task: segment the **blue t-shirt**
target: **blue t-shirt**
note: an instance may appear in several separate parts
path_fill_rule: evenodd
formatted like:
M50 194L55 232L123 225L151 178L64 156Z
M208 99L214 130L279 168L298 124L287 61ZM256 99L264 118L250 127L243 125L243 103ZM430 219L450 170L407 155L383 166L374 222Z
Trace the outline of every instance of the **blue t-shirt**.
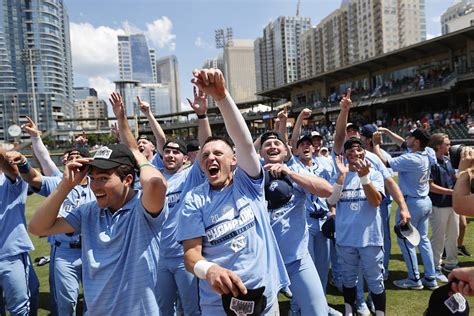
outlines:
M382 221L379 207L373 208L368 201L359 178L356 172L349 172L345 179L341 196L336 206L337 213L336 218L336 243L341 246L356 247L379 246L383 246L383 238ZM368 176L375 188L383 195L384 189L384 181L381 173L376 170L371 168Z
M289 285L289 279L273 233L271 228L264 198L263 177L255 179L247 175L241 168L237 168L231 184L221 190L213 190L210 186L208 181L196 187L186 195L183 208L180 214L177 235L177 241L181 241L202 237L202 254L206 259L234 272L239 276L246 287L252 289L265 286L264 294L267 298L269 303L276 299L280 289ZM199 284L200 292L200 303L203 313L218 312L224 313L220 296L210 286L206 281L200 280Z
M30 251L34 249L33 245L28 235L26 226L25 209L28 185L19 177L12 183L4 174L0 173L0 260L25 252Z
M150 162L153 165L158 169L164 169L164 163L162 158L159 153L156 153Z
M420 151L413 153L406 153L398 157L389 159L388 161L389 165L394 171L398 172L398 176L399 186L404 196L415 198L424 197L428 196L429 190L430 166L430 162L426 151Z
M83 287L88 313L92 315L157 315L159 311L155 293L159 288L156 269L159 257L158 238L163 221L167 214L167 205L158 216L154 217L145 210L141 201L141 191L138 191L122 208L113 213L106 209L100 209L96 201L81 205L66 215L65 219L82 237Z
M183 202L186 194L193 188L203 183L206 179L205 175L201 170L198 163L196 163L179 172L174 174L169 174L163 172L168 184L167 194L168 206L168 215L163 224L160 239L160 258L170 258L183 257L184 254L182 245L176 241L176 233L178 225L178 220L180 211L183 206Z
M66 198L63 202L60 208L59 212L59 216L64 217L75 208L82 204L88 203L89 202L96 201L95 195L90 188L89 183L90 180L87 177L88 184L84 186L80 185L75 186L72 191L68 194ZM58 177L53 176L53 177L42 176L42 182L40 190L37 192L38 194L46 197L50 195L57 187L62 180L62 176ZM55 241L70 243L76 243L80 241L80 235L76 234L59 234L52 236Z

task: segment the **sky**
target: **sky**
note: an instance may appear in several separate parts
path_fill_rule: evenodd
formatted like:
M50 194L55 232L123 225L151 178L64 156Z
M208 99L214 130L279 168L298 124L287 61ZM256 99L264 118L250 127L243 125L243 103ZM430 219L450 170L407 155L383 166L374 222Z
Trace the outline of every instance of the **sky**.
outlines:
M254 39L261 36L265 26L279 16L291 16L296 14L297 0L99 0L64 0L69 14L74 77L74 86L86 86L95 88L99 93L99 97L105 99L115 89L113 81L119 79L118 70L117 35L124 34L127 25L146 33L149 48L155 48L158 58L174 54L178 57L182 105L184 110L191 110L183 101L192 94L192 87L190 83L192 69L201 67L206 59L216 57L221 50L215 48L214 39L214 30L220 28L232 27L234 38ZM311 18L312 25L317 25L321 20L339 7L342 0L301 0L300 15ZM427 32L428 40L441 34L440 16L455 0L425 0Z

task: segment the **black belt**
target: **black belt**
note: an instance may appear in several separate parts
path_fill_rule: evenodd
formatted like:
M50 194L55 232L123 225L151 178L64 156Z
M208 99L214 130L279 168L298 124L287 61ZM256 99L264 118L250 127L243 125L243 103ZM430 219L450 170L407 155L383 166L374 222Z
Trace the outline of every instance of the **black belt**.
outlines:
M70 243L55 241L54 243L56 247L61 247L62 244L63 246L64 247L74 249L81 249L81 245L82 246L81 242Z

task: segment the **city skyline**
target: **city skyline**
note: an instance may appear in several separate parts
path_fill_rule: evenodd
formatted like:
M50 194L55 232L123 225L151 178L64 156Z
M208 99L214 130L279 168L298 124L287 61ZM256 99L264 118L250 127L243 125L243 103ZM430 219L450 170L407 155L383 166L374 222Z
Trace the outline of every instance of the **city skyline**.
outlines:
M233 27L235 39L255 39L261 36L263 29L270 21L274 21L280 16L295 16L297 1L282 0L232 1L224 3L209 0L201 1L159 1L143 0L131 2L122 0L113 2L108 0L98 2L89 0L79 1L65 0L70 17L73 61L75 77L75 86L89 86L97 89L103 98L114 89L113 81L118 79L118 63L116 53L117 35L125 34L124 29L130 25L144 32L147 36L149 47L156 49L156 59L169 55L176 55L179 61L181 101L184 110L190 107L183 103L184 98L192 95L192 87L190 83L192 69L200 67L206 59L216 57L222 50L215 49L214 40L214 30L219 28ZM317 25L321 20L340 7L341 1L329 0L313 1L301 0L300 15L304 17L311 17L311 25ZM440 15L455 1L426 0L427 39L441 35ZM104 19L104 12L107 12L109 18Z

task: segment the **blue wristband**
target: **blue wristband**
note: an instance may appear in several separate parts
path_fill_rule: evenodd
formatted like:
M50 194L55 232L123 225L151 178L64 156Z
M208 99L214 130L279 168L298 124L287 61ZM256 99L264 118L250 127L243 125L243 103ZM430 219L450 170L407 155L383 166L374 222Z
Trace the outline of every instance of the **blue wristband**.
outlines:
M28 160L26 160L26 162L24 164L18 165L19 172L22 174L24 174L29 173L29 172L31 168L31 166Z

